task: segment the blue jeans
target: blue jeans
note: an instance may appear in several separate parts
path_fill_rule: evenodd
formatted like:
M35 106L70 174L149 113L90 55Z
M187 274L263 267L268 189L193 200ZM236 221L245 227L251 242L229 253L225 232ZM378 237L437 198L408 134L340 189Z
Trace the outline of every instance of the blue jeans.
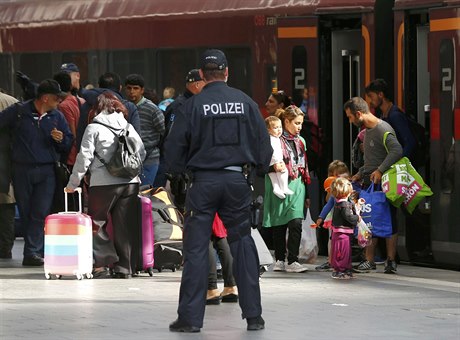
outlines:
M24 233L24 257L29 257L33 255L43 256L44 250L44 220L49 213L52 205L55 188L55 173L53 164L38 165L22 164L13 164L13 182L15 197L19 210L22 226Z
M148 161L143 164L143 172L140 177L141 181L141 186L148 185L153 185L155 179L158 171L159 165L159 161L157 160L153 160L155 161Z

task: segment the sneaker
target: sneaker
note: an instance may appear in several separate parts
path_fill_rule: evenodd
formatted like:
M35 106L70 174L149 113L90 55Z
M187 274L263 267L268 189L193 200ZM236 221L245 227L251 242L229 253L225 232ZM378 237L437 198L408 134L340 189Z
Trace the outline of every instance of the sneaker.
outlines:
M304 272L308 270L309 269L303 266L299 263L298 262L294 262L292 263L287 265L286 268L286 272L296 273L300 273Z
M341 272L333 272L331 275L331 276L333 279L346 280L352 278L346 274L347 273Z
M316 267L315 268L316 271L328 271L332 270L332 268L329 262L326 262L321 265Z
M347 270L346 269L345 274L349 279L354 279L357 277L353 275L353 270Z
M264 329L265 322L263 318L260 316L256 317L250 318L245 319L247 320L247 330L250 331L260 330Z
M384 273L389 274L395 274L397 270L397 265L395 261L394 260L390 260L388 259L385 266L384 271Z
M285 262L283 261L277 260L274 266L273 271L286 271L285 264Z
M372 263L366 260L364 260L359 264L355 266L353 266L353 270L358 273L367 273L371 271L372 270L376 270L376 266L375 263Z

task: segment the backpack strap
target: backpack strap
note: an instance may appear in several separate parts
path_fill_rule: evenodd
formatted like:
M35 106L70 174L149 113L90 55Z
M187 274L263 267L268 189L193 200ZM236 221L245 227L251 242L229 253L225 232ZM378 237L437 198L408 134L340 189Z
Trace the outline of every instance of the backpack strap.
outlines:
M98 124L103 126L110 130L118 139L121 136L125 136L128 134L129 124L128 122L127 124L123 131L119 134L113 131L112 127L109 126L109 125L99 122L97 122L93 121L92 124ZM95 151L94 150L94 154L103 165L107 167L107 162Z
M386 140L389 134L390 134L392 133L388 131L384 133L383 138L383 144L387 152L388 153L389 153L388 149L386 145Z

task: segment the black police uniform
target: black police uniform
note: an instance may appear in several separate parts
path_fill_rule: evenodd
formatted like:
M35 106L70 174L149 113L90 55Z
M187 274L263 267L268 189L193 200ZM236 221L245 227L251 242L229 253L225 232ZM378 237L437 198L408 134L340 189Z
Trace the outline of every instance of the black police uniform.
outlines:
M217 211L228 231L228 239L234 261L234 273L239 293L239 300L243 318L251 318L260 316L262 312L259 282L259 261L256 247L250 233L251 226L250 218L251 189L242 170L243 165L249 164L267 172L272 152L267 130L256 103L244 93L228 86L224 81L215 81L206 85L201 92L186 101L175 120L172 130L165 143L165 155L168 168L174 173L181 173L185 170L192 173L192 181L186 197L184 237L183 241L184 263L180 292L178 312L179 320L191 326L202 327L205 309L208 271L208 247L214 216Z

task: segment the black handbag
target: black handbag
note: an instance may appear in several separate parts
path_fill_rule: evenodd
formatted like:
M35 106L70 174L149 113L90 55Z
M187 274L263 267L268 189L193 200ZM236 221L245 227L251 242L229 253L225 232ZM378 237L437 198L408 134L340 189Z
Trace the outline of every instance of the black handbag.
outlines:
M57 184L63 185L65 187L67 184L69 180L71 173L68 167L65 163L58 161L56 161L54 165L55 173L56 180Z

